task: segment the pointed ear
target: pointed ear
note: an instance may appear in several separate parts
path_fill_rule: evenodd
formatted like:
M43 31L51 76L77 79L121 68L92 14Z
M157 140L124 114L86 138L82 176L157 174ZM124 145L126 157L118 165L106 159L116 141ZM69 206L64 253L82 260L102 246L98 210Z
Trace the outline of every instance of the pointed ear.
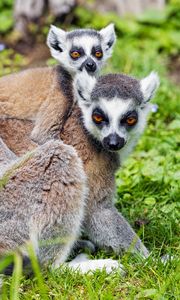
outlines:
M76 74L73 84L74 88L75 95L77 100L81 103L85 105L89 105L91 102L91 95L92 91L95 86L96 82L96 77L94 76L89 75L86 70L84 70L81 72Z
M157 73L153 71L147 77L143 78L140 82L140 88L143 95L144 100L143 102L145 103L149 101L154 95L156 91L159 86L160 83L158 74Z
M114 24L109 24L109 25L99 31L100 34L102 38L102 42L104 46L104 48L107 53L107 54L111 55L112 49L114 44L116 40L116 36L114 28Z
M62 52L65 50L66 36L66 32L64 30L60 29L53 25L51 25L47 38L47 44L51 51L55 51Z

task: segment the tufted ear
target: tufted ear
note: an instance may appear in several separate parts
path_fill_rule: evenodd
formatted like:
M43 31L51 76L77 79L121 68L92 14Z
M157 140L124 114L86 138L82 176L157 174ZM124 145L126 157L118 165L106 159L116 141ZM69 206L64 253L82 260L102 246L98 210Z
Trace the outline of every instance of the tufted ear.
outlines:
M104 50L108 56L110 56L112 52L113 45L114 45L116 40L116 36L114 28L114 24L109 24L109 25L99 31L100 34L102 38L102 45L104 49Z
M92 91L95 86L96 82L96 77L94 76L89 75L86 70L84 70L81 72L76 74L73 84L76 98L79 103L85 105L89 105L91 102L91 95Z
M149 101L154 95L156 91L159 86L160 83L158 74L157 73L153 71L147 77L143 78L140 82L140 88L143 95L144 100L143 102L145 103Z
M47 44L51 51L53 56L54 56L53 53L58 52L63 52L65 50L66 36L67 33L64 30L60 29L53 25L51 25L47 38Z

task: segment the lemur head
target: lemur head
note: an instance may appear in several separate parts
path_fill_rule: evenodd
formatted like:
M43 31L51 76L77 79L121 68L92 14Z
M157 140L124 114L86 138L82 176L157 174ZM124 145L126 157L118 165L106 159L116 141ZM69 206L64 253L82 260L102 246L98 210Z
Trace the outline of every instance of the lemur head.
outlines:
M124 156L131 151L131 149L136 143L146 124L146 118L151 106L149 101L153 96L159 84L159 80L158 75L154 72L150 73L150 75L140 80L121 74L110 74L96 78L88 75L87 72L83 71L75 76L74 85L75 96L81 109L84 125L86 129L95 139L99 141L106 150L111 151L120 151Z
M94 74L98 72L102 67L104 63L111 55L113 46L115 42L116 38L113 24L111 24L106 27L98 31L91 29L79 29L67 32L52 25L51 26L47 39L47 43L50 49L52 56L59 61L62 66L73 75L79 71L81 71L85 68L89 74Z

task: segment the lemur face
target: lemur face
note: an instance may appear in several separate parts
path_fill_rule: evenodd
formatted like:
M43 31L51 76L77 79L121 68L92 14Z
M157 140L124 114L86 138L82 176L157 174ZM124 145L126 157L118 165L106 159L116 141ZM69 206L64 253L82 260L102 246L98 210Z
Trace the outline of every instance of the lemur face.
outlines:
M59 61L61 65L73 75L79 71L86 69L87 72L92 75L98 72L102 67L104 63L111 55L113 46L115 42L116 38L114 30L114 26L115 25L111 24L99 31L88 29L80 29L69 32L66 32L52 25L47 38L47 43L51 51L52 56Z
M152 72L149 76L141 80L137 80L128 76L119 74L111 74L103 76L97 79L95 77L91 77L85 72L76 76L74 83L75 94L80 107L82 111L84 125L87 130L95 139L99 141L106 150L111 151L122 151L129 148L129 146L135 144L140 135L143 131L145 127L147 114L150 108L149 101L152 97L159 84L159 79L156 73Z

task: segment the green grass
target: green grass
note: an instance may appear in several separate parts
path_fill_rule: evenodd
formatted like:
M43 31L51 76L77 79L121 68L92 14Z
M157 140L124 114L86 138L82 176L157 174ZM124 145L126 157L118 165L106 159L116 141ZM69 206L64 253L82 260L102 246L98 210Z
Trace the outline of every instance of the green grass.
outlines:
M86 11L86 15L80 9L77 13L81 18L77 21L77 25L85 26L102 27L110 21L115 21L118 35L117 44L114 51L113 56L107 65L104 72L122 72L135 75L140 78L146 75L152 70L158 71L161 79L161 85L153 102L158 104L158 111L150 116L147 128L138 145L121 170L117 174L117 207L140 235L145 244L153 254L146 260L125 254L120 260L124 264L126 271L126 276L122 278L118 271L108 275L104 272L96 272L92 275L83 275L71 272L65 268L54 271L47 269L40 273L35 258L33 259L36 277L32 279L26 279L21 276L21 263L18 255L15 256L15 272L12 279L5 279L1 299L93 299L155 299L159 300L174 299L180 299L180 228L179 224L180 214L180 173L179 169L180 161L179 147L180 143L180 89L169 81L167 65L170 55L178 55L180 49L179 42L175 37L179 31L178 18L179 10L173 13L173 8L169 6L165 15L153 19L150 25L147 15L145 21L121 20L113 15L103 16L96 18ZM11 67L8 50L0 53L1 58L5 57L7 64L1 62L5 68L2 72L7 73L24 65L24 57L21 62L20 56L14 56ZM173 255L174 259L163 265L159 257L165 254ZM106 257L110 255L100 251L96 257ZM6 265L6 260L0 264L0 268ZM144 223L140 229L136 224Z
M126 276L122 277L117 271L109 275L108 276L104 270L103 272L97 271L92 275L82 275L79 273L74 273L66 269L59 269L55 271L44 271L41 276L41 281L38 280L39 275L33 279L26 279L19 276L21 272L21 264L16 257L15 261L16 265L14 276L10 279L5 281L2 291L2 299L75 299L126 299L179 299L179 284L180 278L179 271L179 263L177 258L165 265L163 265L158 257L150 258L145 261L139 260L136 258L127 258L126 256L121 259L126 269Z

